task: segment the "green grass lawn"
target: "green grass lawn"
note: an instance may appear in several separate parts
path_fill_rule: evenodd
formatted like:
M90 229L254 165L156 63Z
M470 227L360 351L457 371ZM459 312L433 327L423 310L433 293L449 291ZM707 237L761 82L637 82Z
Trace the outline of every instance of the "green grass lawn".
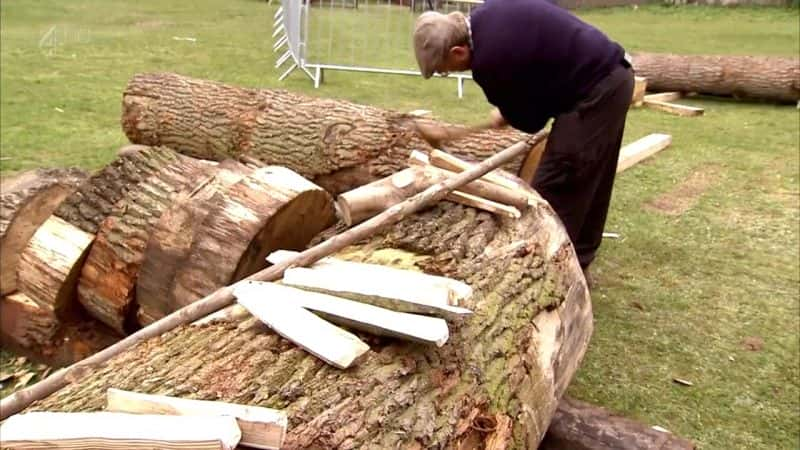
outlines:
M800 448L800 229L800 117L795 107L693 97L683 103L705 107L705 117L682 118L643 109L629 113L626 143L655 131L674 135L672 147L619 176L606 229L622 236L605 242L595 268L600 287L593 291L596 329L586 358L570 390L572 395L690 438L705 448ZM270 35L274 7L255 0L154 1L76 0L68 2L7 0L2 3L0 81L0 169L3 175L34 167L75 165L94 169L108 162L126 139L119 126L122 91L134 72L169 71L253 87L277 87L400 110L429 109L442 119L479 123L490 108L475 85L468 83L464 100L456 98L454 80L330 72L319 91L298 72L279 83ZM797 55L800 51L797 9L774 9L647 6L578 12L631 50L687 53ZM405 68L414 67L408 43L412 20L407 10L374 6L365 10L314 10L308 55L318 61ZM672 378L690 379L694 386L677 385ZM194 42L174 38L193 37Z

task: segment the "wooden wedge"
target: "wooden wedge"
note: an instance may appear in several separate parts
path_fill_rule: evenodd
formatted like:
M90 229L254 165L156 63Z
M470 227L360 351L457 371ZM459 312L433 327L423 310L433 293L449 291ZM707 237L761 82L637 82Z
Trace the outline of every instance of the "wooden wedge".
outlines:
M142 414L161 414L187 416L231 416L235 418L241 431L241 444L249 447L269 450L278 449L283 445L288 421L286 413L282 411L268 408L213 401L196 400L158 395L152 395L110 388L106 391L106 411Z
M398 312L363 303L274 283L252 281L237 285L234 292L237 298L250 297L254 302L259 301L269 304L278 303L289 303L308 309L337 324L378 335L386 336L428 344L434 344L440 347L448 340L449 332L446 322L439 318Z
M341 369L345 369L358 362L369 350L369 346L354 335L333 325L301 307L287 303L275 302L268 302L246 295L237 298L237 302L243 306L252 314L278 334L329 364Z

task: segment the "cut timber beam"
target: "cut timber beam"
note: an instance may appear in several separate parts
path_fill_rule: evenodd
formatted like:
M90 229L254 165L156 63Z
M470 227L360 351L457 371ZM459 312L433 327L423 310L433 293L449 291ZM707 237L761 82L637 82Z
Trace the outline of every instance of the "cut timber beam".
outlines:
M683 96L683 92L662 92L664 93L649 94L644 96L644 100L647 101L670 102L681 99Z
M333 325L310 312L298 306L274 302L267 302L247 296L237 297L237 302L243 306L252 314L278 334L329 364L341 369L346 369L366 356L370 347L354 335Z
M448 340L449 332L446 322L442 319L419 315L398 312L333 296L303 290L279 284L264 282L246 282L235 287L234 294L237 298L247 297L266 304L287 303L308 309L319 314L324 318L332 322L355 329L378 335L387 336L428 344L434 344L440 347Z
M283 282L288 285L338 296L402 312L439 315L446 318L455 319L470 315L472 311L468 309L450 305L448 292L444 288L437 291L422 290L417 286L409 284L405 278L396 279L373 277L360 277L354 273L348 273L344 268L335 270L326 270L322 271L299 267L287 269L284 274Z
M656 109L662 111L681 116L699 116L704 114L704 109L695 107L670 103L663 101L645 100L644 105L652 109Z
M261 407L221 402L186 399L166 396L145 394L110 388L106 392L106 411L142 414L163 414L185 416L231 416L235 418L241 431L241 444L250 447L269 450L278 449L283 445L288 421L287 416L283 411Z
M357 280L366 279L373 279L389 283L390 279L392 285L414 286L419 292L426 292L433 298L440 296L445 300L440 300L441 303L456 306L460 305L467 299L472 296L473 290L468 284L451 278L433 275L374 264L347 261L331 257L325 257L309 267L316 271L329 271L335 274L347 274ZM285 250L280 250L270 254L266 260L272 264L279 264L289 261L297 256L297 252Z
M672 139L671 135L663 134L651 134L647 136L627 145L621 149L617 166L617 173L621 172L667 147L671 144Z
M455 191L447 195L445 198L450 201L479 209L499 215L513 219L518 219L521 217L521 213L517 208L489 200L467 193Z
M126 450L131 449L207 449L234 450L240 439L241 433L234 418L229 416L205 417L195 417L129 414L104 412L76 413L34 412L11 417L0 426L3 449L112 449Z
M441 150L435 149L431 151L429 156L431 164L438 167L456 172L463 172L473 167L473 164L469 163ZM499 174L494 172L489 172L480 179L511 189L518 189L520 184Z

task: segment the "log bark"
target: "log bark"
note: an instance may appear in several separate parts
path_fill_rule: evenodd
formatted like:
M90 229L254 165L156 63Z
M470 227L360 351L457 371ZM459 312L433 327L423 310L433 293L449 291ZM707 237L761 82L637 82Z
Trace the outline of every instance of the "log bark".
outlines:
M186 189L174 199L171 206L163 213L150 234L136 286L136 300L139 307L137 318L140 325L147 325L173 311L172 283L179 268L184 265L192 246L198 225L203 223L211 209L210 203L214 195L224 192L252 171L244 166L229 160L224 162L215 170L210 170L209 176Z
M3 297L0 301L0 341L4 346L30 348L47 343L54 337L58 329L58 320L52 308L43 307L37 304L26 295L21 293L16 293Z
M327 192L287 168L271 166L258 169L229 188L226 192L216 194L208 204L209 212L204 222L196 224L195 237L186 257L176 269L171 295L168 299L170 312L187 305L209 294L222 287L244 278L267 266L266 255L278 249L300 250L304 248L314 236L334 221L333 201Z
M64 200L56 210L55 215L69 223L89 233L96 233L101 222L107 217L118 202L124 199L127 193L141 182L160 170L167 165L176 161L177 155L168 149L158 148L140 147L120 155L117 159L92 176L79 186L78 190Z
M664 431L660 431L639 422L623 417L618 416L605 409L570 398L566 397L561 401L539 450L630 450L649 449L672 450L691 450L696 447L688 440Z
M203 175L208 165L176 154L177 159L138 184L136 188L111 213L101 224L95 241L87 257L78 282L78 300L91 315L122 334L135 328L135 306L134 302L135 284L150 231L176 194Z
M634 65L637 75L647 77L647 89L655 92L666 91L677 91L766 100L778 102L797 102L800 98L800 59L788 57L746 56L712 56L639 53L633 55Z
M19 266L19 289L40 306L51 309L62 319L74 314L77 306L76 297L76 288L81 268L95 237L55 216L51 216L42 225L33 236L21 256Z
M5 295L15 291L17 282L17 266L21 252L37 229L53 212L62 201L86 178L87 174L79 169L39 169L23 173L3 182L0 186L0 239L0 295Z
M398 260L409 253L425 256L421 270L464 280L476 290L467 306L474 309L476 319L453 328L450 341L440 349L372 338L373 352L360 364L344 372L328 366L287 343L251 320L237 327L221 324L186 327L144 342L99 367L91 368L91 361L103 362L102 355L65 373L82 370L86 377L34 406L42 410L96 410L103 406L106 387L136 388L151 393L209 399L286 409L291 427L283 448L464 448L464 442L491 443L497 448L536 448L565 389L583 356L592 327L591 307L584 279L567 236L554 213L543 201L532 206L519 221L501 221L470 208L444 202L409 217L365 244L365 248L395 249ZM414 201L361 225L344 234L302 254L296 264L311 264L332 249L365 237L363 233L390 217L408 211ZM14 411L14 400L45 390L43 386L3 401L4 411ZM285 265L267 269L256 278L267 279L285 269ZM447 191L427 192L416 199L441 198ZM217 305L228 304L222 296ZM174 324L171 315L164 323ZM133 336L127 344L138 342Z
M288 167L335 194L346 191L402 169L411 149L431 150L430 146L418 136L410 124L411 120L443 125L435 121L340 100L314 98L278 90L263 90L242 88L165 73L135 75L130 81L123 96L122 126L131 142L148 145L165 145L195 157L218 160L246 155L266 163ZM519 140L530 140L532 136L509 129L481 132L448 144L447 150L468 160L481 160ZM519 156L505 167L516 173L523 157Z

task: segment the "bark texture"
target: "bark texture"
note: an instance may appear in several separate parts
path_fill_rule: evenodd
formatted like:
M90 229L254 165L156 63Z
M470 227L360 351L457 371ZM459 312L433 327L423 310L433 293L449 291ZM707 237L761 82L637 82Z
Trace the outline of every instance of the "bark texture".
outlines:
M17 282L17 267L20 254L38 228L53 212L60 203L86 178L87 174L79 169L38 169L23 173L3 182L0 188L0 256L0 294L4 295L15 291Z
M544 203L532 208L518 221L509 221L446 201L406 220L348 253L350 259L367 260L377 254L399 266L410 257L419 269L464 280L476 290L465 306L476 311L473 319L451 325L451 339L442 349L364 335L372 350L362 364L345 371L332 368L288 343L252 319L234 323L184 327L145 342L99 367L82 379L31 407L40 410L85 411L103 408L105 389L113 387L148 393L220 400L285 409L289 413L290 430L283 448L395 449L452 448L537 448L560 398L583 356L592 327L588 293L571 245L555 215Z
M225 191L215 194L205 206L210 210L205 221L196 225L192 234L196 236L184 259L175 270L168 312L189 304L219 289L266 267L266 256L273 251L281 249L302 250L314 236L333 222L334 216L333 201L327 192L288 169L280 167L267 167L258 169Z
M241 88L167 73L137 74L128 84L123 97L122 127L131 142L148 145L164 145L195 157L216 160L246 156L271 164L288 167L333 193L343 192L403 168L411 149L430 150L430 146L416 134L409 122L418 118L399 113L339 100L315 98L278 90L264 90ZM448 151L466 159L483 159L518 141L530 139L530 135L508 129L481 132L449 144ZM522 158L518 158L506 168L516 173Z
M671 450L691 450L696 448L690 441L667 432L658 431L646 425L627 418L618 416L605 409L566 397L561 401L539 450L631 450L648 449Z
M175 161L158 170L150 177L140 182L121 204L117 205L99 227L97 237L87 257L78 282L78 299L91 315L122 334L134 327L130 320L135 312L134 296L136 281L150 231L176 194L202 176L208 167L207 163L174 154Z
M129 191L141 182L160 170L167 165L176 161L177 155L168 149L164 148L141 147L134 150L123 153L114 161L88 179L71 195L62 202L56 210L55 215L89 233L96 233L101 222L109 215L116 204L124 198Z
M658 92L668 91L695 92L699 93L783 102L797 102L800 98L800 58L769 57L763 56L713 56L636 53L633 57L636 74L647 78L647 90Z
M210 170L206 178L191 186L175 197L170 207L163 213L150 234L136 286L136 299L139 309L136 316L140 325L147 325L173 311L173 297L172 293L173 281L178 270L186 262L196 235L196 231L211 211L211 201L214 196L225 191L252 171L241 164L229 160L220 164L220 167Z

